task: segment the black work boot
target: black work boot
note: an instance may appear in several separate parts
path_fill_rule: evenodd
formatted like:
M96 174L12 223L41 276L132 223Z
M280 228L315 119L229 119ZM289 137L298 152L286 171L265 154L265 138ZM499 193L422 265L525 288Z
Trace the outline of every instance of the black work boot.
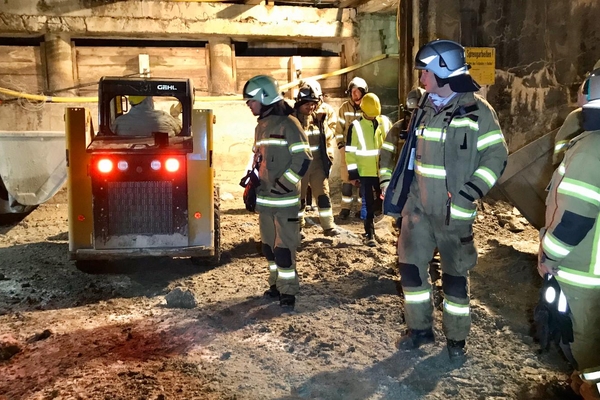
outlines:
M451 361L456 362L464 362L466 359L466 353L465 346L466 342L465 340L457 341L452 340L448 339L447 344L448 354Z
M280 292L279 291L276 287L276 285L271 285L269 289L264 292L264 296L267 297L272 298L276 298L280 296Z
M338 215L341 220L348 220L348 219L350 216L350 209L344 208L342 210L341 208L339 215Z
M280 306L286 310L290 311L294 309L295 303L295 295L281 294L280 297Z
M433 343L435 341L434 334L432 329L419 330L415 329L409 329L406 335L400 338L397 344L398 350L412 350L417 349L421 346L425 344Z
M364 222L365 233L366 231L365 237L364 244L369 247L375 247L377 246L377 242L375 239L375 232L374 223L373 219L366 219Z

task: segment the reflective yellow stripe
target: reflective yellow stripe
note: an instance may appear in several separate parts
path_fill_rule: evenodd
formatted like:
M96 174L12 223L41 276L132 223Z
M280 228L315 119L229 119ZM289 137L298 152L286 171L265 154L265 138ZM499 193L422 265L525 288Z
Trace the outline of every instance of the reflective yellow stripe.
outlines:
M298 196L292 197L281 198L265 197L257 196L257 204L263 205L269 207L286 207L290 206L299 205L300 201Z
M495 174L489 169L485 167L479 167L474 173L474 175L480 178L486 182L487 185L488 183L489 189L493 187L497 180L497 178Z
M405 302L408 303L424 303L430 301L430 293L429 289L424 291L416 292L406 292L406 290L404 294L405 296Z
M600 287L600 277L595 277L588 275L583 275L582 273L578 273L568 272L563 269L560 266L557 275L557 280L577 286L581 287L594 288Z
M504 138L500 130L496 130L488 133L480 137L477 143L477 147L479 151L480 151L492 145L504 142Z
M550 233L547 231L542 242L542 247L544 251L550 255L555 258L563 258L567 256L570 252L572 250L572 246L568 246L564 245Z
M384 142L382 145L382 149L389 150L387 151L394 152L396 150L396 146L388 142Z
M475 218L477 211L472 211L458 206L452 203L451 208L451 216L456 219L463 220L470 220L474 218Z
M446 173L444 167L424 164L418 161L416 163L416 172L421 175L428 177L437 178L446 178Z
M285 279L283 280L288 280L295 279L296 275L296 271L294 270L284 269L278 268L278 278Z
M445 299L444 300L444 310L450 313L451 314L461 316L468 316L470 313L470 309L469 305L460 305L462 304L453 303Z
M288 145L288 144L287 140L283 139L264 139L259 141L255 144L258 146L265 145L286 146Z
M310 148L308 144L309 143L297 143L290 146L289 147L290 152L292 153L296 153L301 152Z

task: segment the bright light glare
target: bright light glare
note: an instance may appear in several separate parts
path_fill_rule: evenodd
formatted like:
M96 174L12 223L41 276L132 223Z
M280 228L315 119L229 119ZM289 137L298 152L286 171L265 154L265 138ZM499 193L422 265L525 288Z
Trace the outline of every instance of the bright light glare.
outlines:
M124 171L128 169L128 165L127 161L122 160L118 162L117 166L119 170Z
M174 172L178 170L180 166L178 160L173 158L169 158L171 159L167 159L165 163L165 169L170 172Z
M151 163L151 168L154 170L159 170L161 167L161 162L157 160L153 160Z
M103 173L108 173L112 171L113 165L112 161L108 159L100 159L97 165L98 170Z

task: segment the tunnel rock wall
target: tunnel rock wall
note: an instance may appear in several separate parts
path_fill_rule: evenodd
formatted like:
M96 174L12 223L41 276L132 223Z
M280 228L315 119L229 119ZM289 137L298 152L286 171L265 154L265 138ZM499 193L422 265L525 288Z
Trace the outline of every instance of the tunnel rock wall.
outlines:
M437 38L457 40L466 46L481 47L494 47L496 51L496 83L488 89L487 98L497 111L511 151L515 150L561 125L565 117L576 105L577 88L600 57L600 28L597 23L600 18L600 3L592 0L548 1L493 0L464 0L453 2L426 0L421 3L422 29L422 42Z

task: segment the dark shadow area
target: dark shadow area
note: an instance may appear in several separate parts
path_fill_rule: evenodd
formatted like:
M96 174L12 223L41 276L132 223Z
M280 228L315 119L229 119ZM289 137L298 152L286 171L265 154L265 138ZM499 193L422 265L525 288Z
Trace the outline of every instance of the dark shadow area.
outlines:
M55 383L75 375L84 380L93 380L95 372L114 376L109 387L96 386L91 393L86 394L91 398L138 398L144 390L153 390L157 380L164 378L168 380L174 375L178 376L178 393L171 392L168 398L199 398L199 389L212 380L212 373L205 370L201 372L195 364L183 363L181 359L192 347L209 345L214 339L214 330L191 321L183 324L167 323L172 318L182 318L178 309L172 316L162 316L160 321L153 318L141 318L123 323L113 323L90 329L83 328L64 334L53 334L45 340L23 345L22 354L15 355L8 364L3 366L3 377L0 381L0 397L6 396L12 399L25 398L34 393L40 394L45 388L52 388ZM197 373L189 375L190 366ZM166 385L167 390L176 390ZM117 366L108 369L104 366ZM21 370L26 372L12 373Z
M229 208L225 209L221 209L221 215L242 215L253 214L244 208ZM257 221L258 223L258 213L256 213Z
M27 217L34 209L24 213L20 213L0 214L0 234L6 234Z

